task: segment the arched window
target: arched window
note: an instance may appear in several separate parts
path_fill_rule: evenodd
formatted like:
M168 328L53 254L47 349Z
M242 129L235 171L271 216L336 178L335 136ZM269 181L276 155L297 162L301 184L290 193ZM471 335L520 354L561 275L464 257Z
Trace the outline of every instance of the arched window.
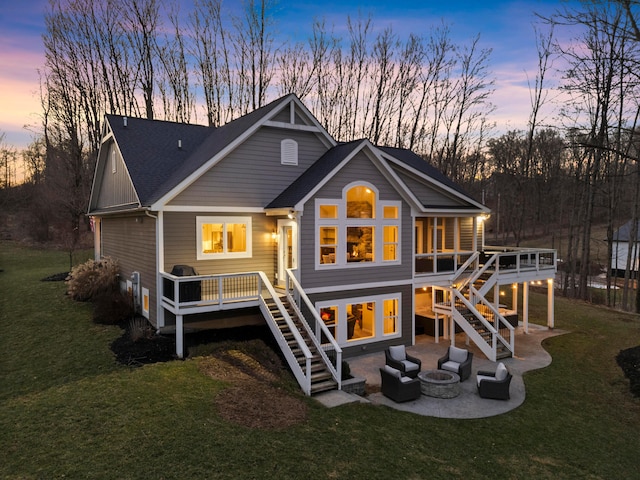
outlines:
M316 199L317 265L345 266L354 267L367 265L396 263L400 262L399 250L400 214L401 203L397 201L380 201L376 187L363 182L345 186L343 190L343 197L335 199Z
M347 218L375 218L375 193L368 187L360 185L350 188L347 192L347 209L346 207Z

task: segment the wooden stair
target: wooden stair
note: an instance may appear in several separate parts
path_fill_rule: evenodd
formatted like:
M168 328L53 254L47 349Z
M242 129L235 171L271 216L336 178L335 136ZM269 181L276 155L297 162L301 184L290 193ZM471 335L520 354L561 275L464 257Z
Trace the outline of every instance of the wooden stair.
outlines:
M296 312L289 303L285 296L281 300L299 333L312 355L311 364L311 394L313 394L336 389L338 385L324 363L315 345L311 340L308 334ZM306 369L306 360L303 352L289 326L273 301L268 301L267 305L272 317L277 324L289 347L302 369Z

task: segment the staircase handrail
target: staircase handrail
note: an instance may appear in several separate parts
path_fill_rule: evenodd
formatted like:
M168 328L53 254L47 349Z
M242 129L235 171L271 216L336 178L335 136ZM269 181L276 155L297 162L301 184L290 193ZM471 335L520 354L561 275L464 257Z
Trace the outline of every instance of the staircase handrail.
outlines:
M470 285L470 290L478 301L486 308L492 312L496 321L496 325L500 325L497 329L496 335L509 350L514 354L515 344L515 328L506 319L493 304L486 299L476 288ZM509 330L510 334L509 340L505 339L500 333L500 328L505 328Z
M488 342L478 334L478 333L467 321L463 324L459 324L465 332L491 361L496 361L497 338L498 332L484 317L464 296L461 292L454 288L451 288L451 309L454 319L456 314L464 318L455 305L456 299L462 302L469 311L482 323L485 328L491 335L491 343Z
M336 353L336 365L334 366L322 347L315 333L302 313L297 303L290 292L290 289L287 285L287 296L299 317L309 336L314 345L317 349L323 361L337 383L339 391L341 388L341 378L342 350L328 328L322 320L311 301L293 273L291 269L286 269L287 284L292 283L294 291L298 294L319 326L322 332L328 340Z
M305 360L305 371L301 368L297 360L280 329L275 323L271 314L264 316L272 321L267 322L289 365L296 379L306 395L311 395L311 364L312 354L290 316L275 289L263 271L258 272L263 286L268 292L294 337L297 344L304 356ZM260 288L260 299L262 303L263 312L269 310L266 304L262 292Z
M458 268L453 277L452 283L457 283L459 278L461 277L464 272L468 269L470 265L476 261L480 253L476 251L463 263L463 265ZM470 277L466 277L468 278L462 280L460 284L460 288L464 288L468 284Z

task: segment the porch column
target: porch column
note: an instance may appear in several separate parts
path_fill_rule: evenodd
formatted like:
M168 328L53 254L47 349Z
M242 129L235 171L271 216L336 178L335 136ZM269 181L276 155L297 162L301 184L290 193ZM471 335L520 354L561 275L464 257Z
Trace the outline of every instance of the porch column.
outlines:
M529 333L528 328L528 319L529 297L529 282L523 282L523 321L524 329L525 333Z
M518 309L518 285L516 282L512 287L512 310L514 310L517 315Z
M435 313L434 327L435 339L435 343L439 343L439 314L437 313Z
M548 289L547 300L547 324L548 328L553 329L554 327L554 280L555 279L551 278L547 280Z
M176 317L176 354L180 359L184 358L184 334L183 319L183 315L178 314Z

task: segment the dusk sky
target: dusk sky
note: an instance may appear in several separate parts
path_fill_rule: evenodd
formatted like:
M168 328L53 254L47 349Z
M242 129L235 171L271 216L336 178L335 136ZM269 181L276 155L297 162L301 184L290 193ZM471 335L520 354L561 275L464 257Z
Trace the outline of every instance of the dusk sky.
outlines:
M277 8L277 27L280 35L297 40L306 40L314 18L325 18L327 25L333 25L338 34L345 27L347 16L357 17L359 11L366 15L370 13L376 30L391 26L397 34L411 33L427 35L431 28L444 22L451 27L451 39L458 44L469 44L474 35L481 34L481 48L493 48L490 63L491 76L495 79L495 92L490 101L497 107L491 118L497 124L499 131L525 128L530 105L527 77L533 82L536 72L537 57L533 25L537 20L533 12L550 14L564 3L559 0L484 1L472 0L443 1L435 0L356 1L352 0L312 2L279 0ZM44 14L48 0L2 0L0 7L0 132L6 133L5 144L24 148L34 136L24 125L38 125L40 109L38 97L39 79L38 71L45 64L41 36L44 30Z

